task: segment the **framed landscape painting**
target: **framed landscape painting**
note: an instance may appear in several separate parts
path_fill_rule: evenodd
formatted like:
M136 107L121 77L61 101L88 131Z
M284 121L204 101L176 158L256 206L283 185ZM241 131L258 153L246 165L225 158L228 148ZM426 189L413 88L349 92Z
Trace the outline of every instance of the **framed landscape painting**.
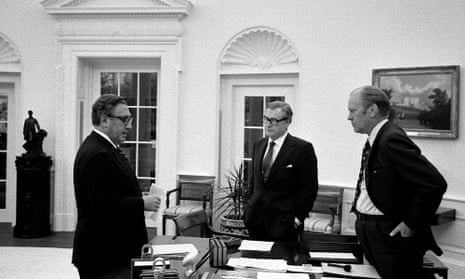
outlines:
M393 122L399 124L406 131L409 136L417 137L440 138L455 139L458 135L458 105L459 83L459 65L453 65L451 66L421 67L409 68L373 69L372 79L373 85L380 88L388 95L391 105L391 112L390 116Z

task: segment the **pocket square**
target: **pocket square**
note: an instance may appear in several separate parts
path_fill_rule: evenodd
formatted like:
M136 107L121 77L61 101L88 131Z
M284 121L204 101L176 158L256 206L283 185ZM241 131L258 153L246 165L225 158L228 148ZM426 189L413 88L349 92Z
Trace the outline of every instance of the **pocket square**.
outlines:
M294 165L290 164L285 167L287 168L293 168L293 166Z

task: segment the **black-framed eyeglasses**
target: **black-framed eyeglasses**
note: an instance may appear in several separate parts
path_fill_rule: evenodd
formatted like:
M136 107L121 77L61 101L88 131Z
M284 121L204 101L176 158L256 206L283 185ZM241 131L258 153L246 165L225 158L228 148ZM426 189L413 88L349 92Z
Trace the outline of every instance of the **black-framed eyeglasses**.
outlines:
M273 125L277 125L279 122L283 121L288 120L288 117L282 118L283 119L270 118L264 115L263 118L263 122L266 123L271 123Z
M124 125L127 125L132 122L133 118L132 116L117 116L113 115L109 114L111 115L107 115L108 117L118 119L122 121Z

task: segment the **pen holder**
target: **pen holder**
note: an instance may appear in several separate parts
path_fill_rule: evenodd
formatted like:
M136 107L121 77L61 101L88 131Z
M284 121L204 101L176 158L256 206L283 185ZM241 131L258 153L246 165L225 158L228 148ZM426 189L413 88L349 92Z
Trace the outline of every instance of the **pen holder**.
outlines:
M227 251L227 247L225 243L220 239L215 238L211 238L209 241L209 248L211 252L210 259L210 266L213 267L222 267L226 265L228 258Z

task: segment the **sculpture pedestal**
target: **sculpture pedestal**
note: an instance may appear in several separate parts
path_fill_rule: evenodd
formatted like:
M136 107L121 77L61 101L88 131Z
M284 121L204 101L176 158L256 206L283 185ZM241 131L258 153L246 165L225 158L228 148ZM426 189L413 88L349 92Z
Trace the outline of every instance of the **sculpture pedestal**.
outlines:
M16 222L13 233L14 237L27 238L42 237L50 234L50 168L52 164L51 157L42 155L32 156L24 154L21 156L17 156L16 162L17 172L17 192L16 215Z

